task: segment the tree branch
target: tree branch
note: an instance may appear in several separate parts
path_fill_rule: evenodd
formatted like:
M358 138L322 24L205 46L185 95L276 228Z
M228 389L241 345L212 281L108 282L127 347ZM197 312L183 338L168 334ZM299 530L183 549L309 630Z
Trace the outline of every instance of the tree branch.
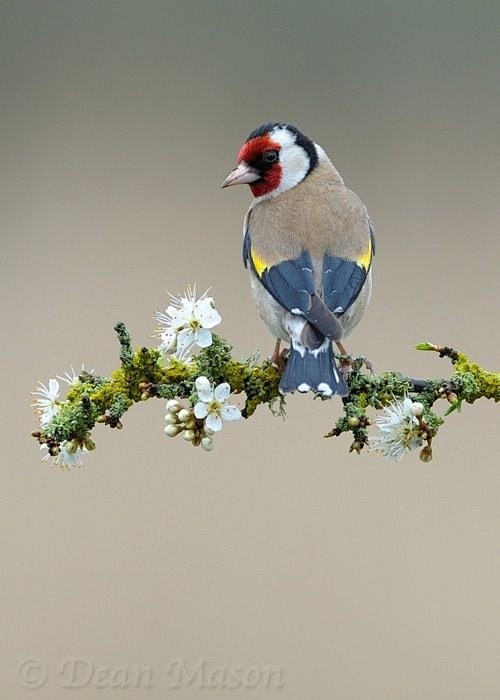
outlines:
M112 428L122 428L122 417L132 405L154 398L173 400L172 415L179 415L169 422L175 427L165 431L170 435L183 434L193 444L211 448L213 431L208 429L206 419L196 416L196 405L200 400L200 390L196 383L197 378L206 377L213 386L228 383L232 392L245 395L245 405L240 414L248 420L260 404L267 404L274 414L285 416L285 400L278 390L281 373L277 366L267 361L259 363L254 355L244 362L232 358L230 344L220 336L212 334L212 343L190 358L164 357L160 349L141 347L133 353L130 335L124 323L119 322L115 327L120 347L120 367L109 377L95 375L84 370L70 382L67 397L62 402L54 395L51 416L38 400L33 406L42 416L42 425L31 433L46 450L46 457L65 466L72 463L70 456L95 448L90 434L96 423L102 423ZM418 446L421 459L427 461L432 458L432 442L448 414L459 409L464 401L471 404L481 398L500 401L500 375L485 370L462 353L449 347L423 343L416 349L436 352L451 360L453 371L449 377L434 379L414 379L395 371L377 375L363 370L364 358L338 357L351 366L347 378L349 395L342 399L343 413L324 437L332 437L351 432L352 440L349 450L359 453L369 444L368 426L379 423L383 434L375 447L393 459ZM433 405L445 399L449 405L444 417L438 416ZM385 411L380 420L374 420L367 414L370 409ZM400 432L389 435L391 427Z

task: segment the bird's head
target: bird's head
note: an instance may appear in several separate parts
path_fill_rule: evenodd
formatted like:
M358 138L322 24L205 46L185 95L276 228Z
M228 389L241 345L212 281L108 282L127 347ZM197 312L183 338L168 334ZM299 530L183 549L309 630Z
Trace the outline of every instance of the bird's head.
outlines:
M287 123L276 122L264 124L250 134L237 155L237 166L222 183L222 188L238 184L248 184L255 198L271 198L299 184L317 166L319 147L295 127Z

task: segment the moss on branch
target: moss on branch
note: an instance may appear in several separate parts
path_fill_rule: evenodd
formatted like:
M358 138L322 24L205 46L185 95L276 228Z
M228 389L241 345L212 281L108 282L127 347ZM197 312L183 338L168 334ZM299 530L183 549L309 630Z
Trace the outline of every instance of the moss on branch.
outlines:
M191 410L198 400L195 382L200 375L206 377L214 386L225 382L229 383L232 392L246 395L242 416L249 419L261 403L267 405L275 413L284 414L284 400L278 389L281 373L279 368L268 361L258 363L253 357L245 361L232 358L232 346L217 334L212 334L212 343L187 360L172 356L165 358L159 349L142 347L133 352L130 335L124 323L119 322L115 327L119 343L120 366L108 377L82 371L77 380L71 383L66 399L58 404L58 409L47 423L33 432L33 436L55 457L63 444L69 444L72 449L94 446L89 435L97 422L121 429L123 416L132 405L153 398L185 401ZM421 458L427 461L432 455L431 443L445 419L435 411L435 403L447 400L448 410L445 415L460 407L463 402L471 404L481 398L500 401L500 374L485 370L462 353L446 346L423 343L416 347L421 350L433 351L451 360L453 371L449 377L433 379L413 379L395 371L384 372L378 375L365 371L362 358L338 358L351 366L347 379L349 395L328 405L335 411L342 407L342 413L324 437L332 437L351 432L350 451L360 452L368 443L368 428L374 422L368 414L370 409L379 411L406 397L413 397L422 407L422 414L413 422L418 423L419 438L422 444ZM201 424L192 417L194 430L198 430ZM279 410L274 409L279 400Z

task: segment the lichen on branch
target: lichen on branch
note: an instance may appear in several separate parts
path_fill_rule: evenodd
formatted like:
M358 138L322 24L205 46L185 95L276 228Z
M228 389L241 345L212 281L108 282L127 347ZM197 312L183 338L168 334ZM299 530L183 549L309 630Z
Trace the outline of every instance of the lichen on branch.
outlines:
M285 416L285 398L278 392L282 370L268 360L259 362L255 354L245 361L233 358L231 344L211 330L222 320L207 292L197 299L195 288L188 288L186 295L175 297L164 313L156 314L161 327L156 331L161 340L159 348L138 347L134 352L128 328L121 322L115 325L119 346L120 365L108 378L83 369L77 376L74 370L37 387L33 405L41 425L31 434L39 441L43 459L63 467L81 466L83 453L93 450L95 445L90 433L98 422L120 430L124 414L135 404L154 398L166 399L165 432L168 437L182 436L186 441L207 451L213 449L214 437L226 422L251 418L259 405L267 405L275 415ZM453 372L448 378L414 379L395 371L376 374L366 370L364 358L337 357L347 374L349 394L341 400L316 396L341 413L325 437L351 433L350 451L360 453L366 446L397 462L410 451L418 449L422 460L429 461L432 457L433 442L447 415L461 408L463 402L472 404L481 397L500 402L500 375L485 370L462 353L449 347L423 343L416 349L436 352L452 361ZM435 409L444 399L449 409L440 416ZM61 398L61 386L59 380L68 385L67 397ZM232 395L241 396L241 408L231 403Z

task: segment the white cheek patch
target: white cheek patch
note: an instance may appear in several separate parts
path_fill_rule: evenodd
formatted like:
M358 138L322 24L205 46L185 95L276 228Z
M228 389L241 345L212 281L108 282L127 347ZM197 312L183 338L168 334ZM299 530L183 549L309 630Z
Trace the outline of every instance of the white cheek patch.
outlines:
M296 144L296 135L291 132L287 129L282 127L276 127L270 134L271 139L281 146L279 157L279 162L282 171L281 180L279 186L267 194L257 198L256 201L273 197L293 187L301 182L309 171L310 163L309 157L304 149Z
M283 192L293 187L301 182L308 172L310 164L309 157L303 148L294 144L286 148L282 148L279 161L282 169L282 175L280 184L273 193L277 194Z

